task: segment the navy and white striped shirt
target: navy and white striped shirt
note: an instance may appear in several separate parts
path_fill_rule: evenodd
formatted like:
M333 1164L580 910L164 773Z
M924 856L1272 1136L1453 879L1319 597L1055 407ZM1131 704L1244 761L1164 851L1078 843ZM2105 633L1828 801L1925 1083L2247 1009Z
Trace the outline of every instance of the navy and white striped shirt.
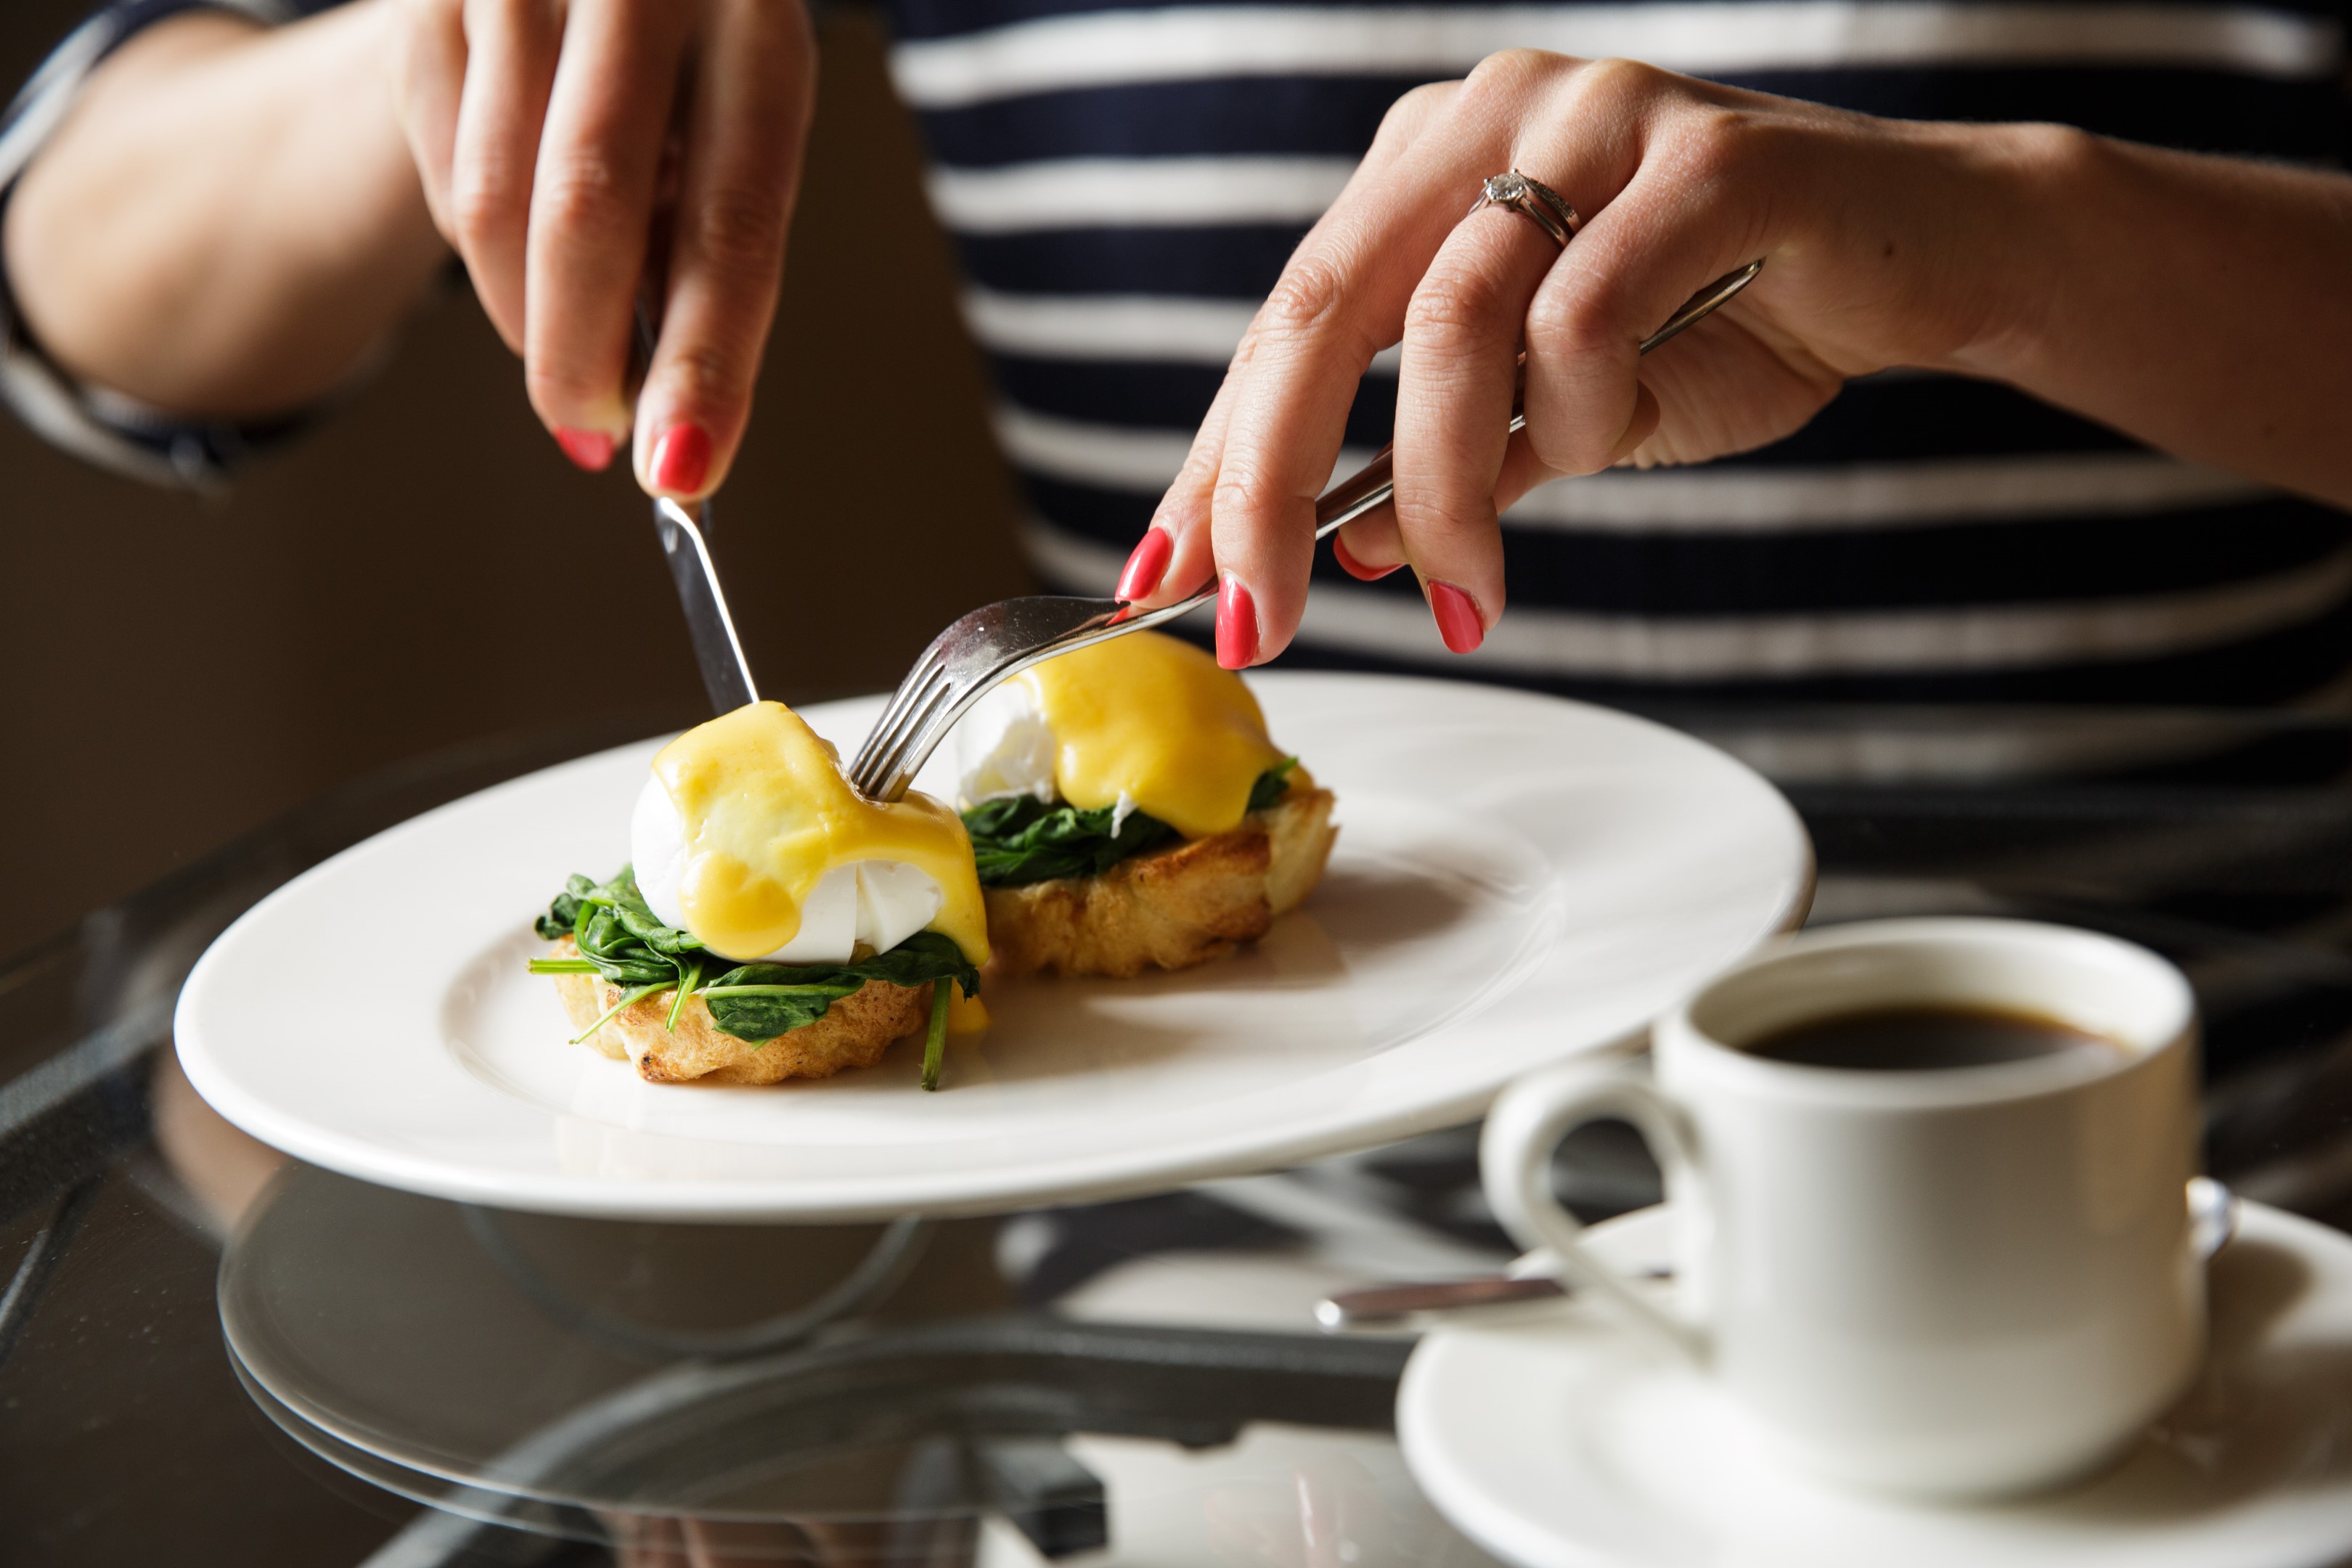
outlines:
M998 434L1028 491L1030 551L1052 584L1105 593L1179 464L1248 320L1401 93L1510 47L1630 57L1729 83L1895 117L2059 121L2138 142L2341 168L2346 159L2346 0L2248 5L2018 0L1591 0L1540 4L1192 4L1170 0L891 0L894 80L928 135L932 202L961 249L966 317L995 371ZM1852 384L1807 428L1770 447L1693 468L1611 472L1542 488L1505 517L1512 605L1482 648L1465 659L1444 654L1409 574L1360 584L1322 561L1294 662L1430 668L1616 700L1790 699L1952 701L2331 702L2352 691L2352 518L2225 474L2184 464L1996 384L1895 372ZM1396 386L1391 353L1364 380L1349 420L1344 471L1389 437Z

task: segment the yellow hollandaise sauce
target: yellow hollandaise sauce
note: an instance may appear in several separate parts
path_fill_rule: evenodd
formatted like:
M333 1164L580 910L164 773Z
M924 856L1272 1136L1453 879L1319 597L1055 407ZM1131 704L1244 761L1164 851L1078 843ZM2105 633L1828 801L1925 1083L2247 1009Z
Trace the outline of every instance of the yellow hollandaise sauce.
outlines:
M953 987L946 1024L949 1036L966 1036L985 1032L992 1021L981 997L965 994L959 981L943 982Z
M865 800L845 780L833 751L783 704L762 700L685 732L658 753L652 765L682 820L687 858L679 887L679 905L687 928L719 954L766 954L793 939L801 925L801 908L827 871L866 860L905 862L929 876L943 891L942 908L928 928L947 935L975 965L988 959L985 915L968 836L955 811L919 793L888 805Z
M1286 755L1270 742L1257 700L1236 674L1221 668L1206 651L1171 637L1144 630L1049 659L1017 677L1029 683L1056 742L1055 784L1064 800L1084 811L1112 806L1125 792L1137 808L1193 838L1232 830L1241 823L1255 780Z

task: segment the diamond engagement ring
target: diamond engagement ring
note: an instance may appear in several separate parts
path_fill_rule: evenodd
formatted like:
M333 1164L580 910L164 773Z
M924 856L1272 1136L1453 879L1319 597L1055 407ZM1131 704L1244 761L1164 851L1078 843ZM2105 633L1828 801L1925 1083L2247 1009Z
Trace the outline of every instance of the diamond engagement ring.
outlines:
M1469 211L1473 214L1489 205L1504 206L1535 223L1563 249L1582 224L1581 216L1558 192L1515 169L1484 180L1480 197Z

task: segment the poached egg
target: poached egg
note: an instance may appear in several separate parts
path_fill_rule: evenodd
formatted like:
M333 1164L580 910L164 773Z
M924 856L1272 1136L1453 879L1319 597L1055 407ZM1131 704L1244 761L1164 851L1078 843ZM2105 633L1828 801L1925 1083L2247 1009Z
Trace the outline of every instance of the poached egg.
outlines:
M987 800L1024 795L1087 810L1113 807L1118 819L1140 810L1194 839L1238 827L1258 776L1286 758L1267 735L1263 713L1245 683L1198 647L1162 634L1142 630L1042 662L995 687L960 722L956 738L961 795L967 809Z
M657 919L698 937L712 952L733 962L848 963L860 944L883 952L927 928L948 935L974 964L988 959L985 917L968 836L953 810L918 793L887 805L863 799L843 779L835 750L780 702L756 702L689 731L658 752L631 816L632 861L640 889Z

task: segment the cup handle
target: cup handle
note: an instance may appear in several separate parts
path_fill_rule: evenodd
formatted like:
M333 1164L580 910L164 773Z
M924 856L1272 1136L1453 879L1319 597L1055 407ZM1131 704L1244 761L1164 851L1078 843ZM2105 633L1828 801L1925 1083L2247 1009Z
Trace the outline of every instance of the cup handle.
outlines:
M1680 1112L1630 1065L1619 1062L1574 1062L1530 1075L1507 1089L1487 1115L1480 1148L1483 1186L1500 1221L1523 1246L1549 1247L1572 1284L1611 1302L1623 1317L1679 1354L1704 1365L1710 1339L1704 1326L1662 1308L1582 1247L1582 1225L1556 1200L1550 1187L1552 1154L1564 1136L1580 1125L1602 1118L1622 1118L1641 1133L1662 1168L1679 1228L1707 1224L1694 1152Z

